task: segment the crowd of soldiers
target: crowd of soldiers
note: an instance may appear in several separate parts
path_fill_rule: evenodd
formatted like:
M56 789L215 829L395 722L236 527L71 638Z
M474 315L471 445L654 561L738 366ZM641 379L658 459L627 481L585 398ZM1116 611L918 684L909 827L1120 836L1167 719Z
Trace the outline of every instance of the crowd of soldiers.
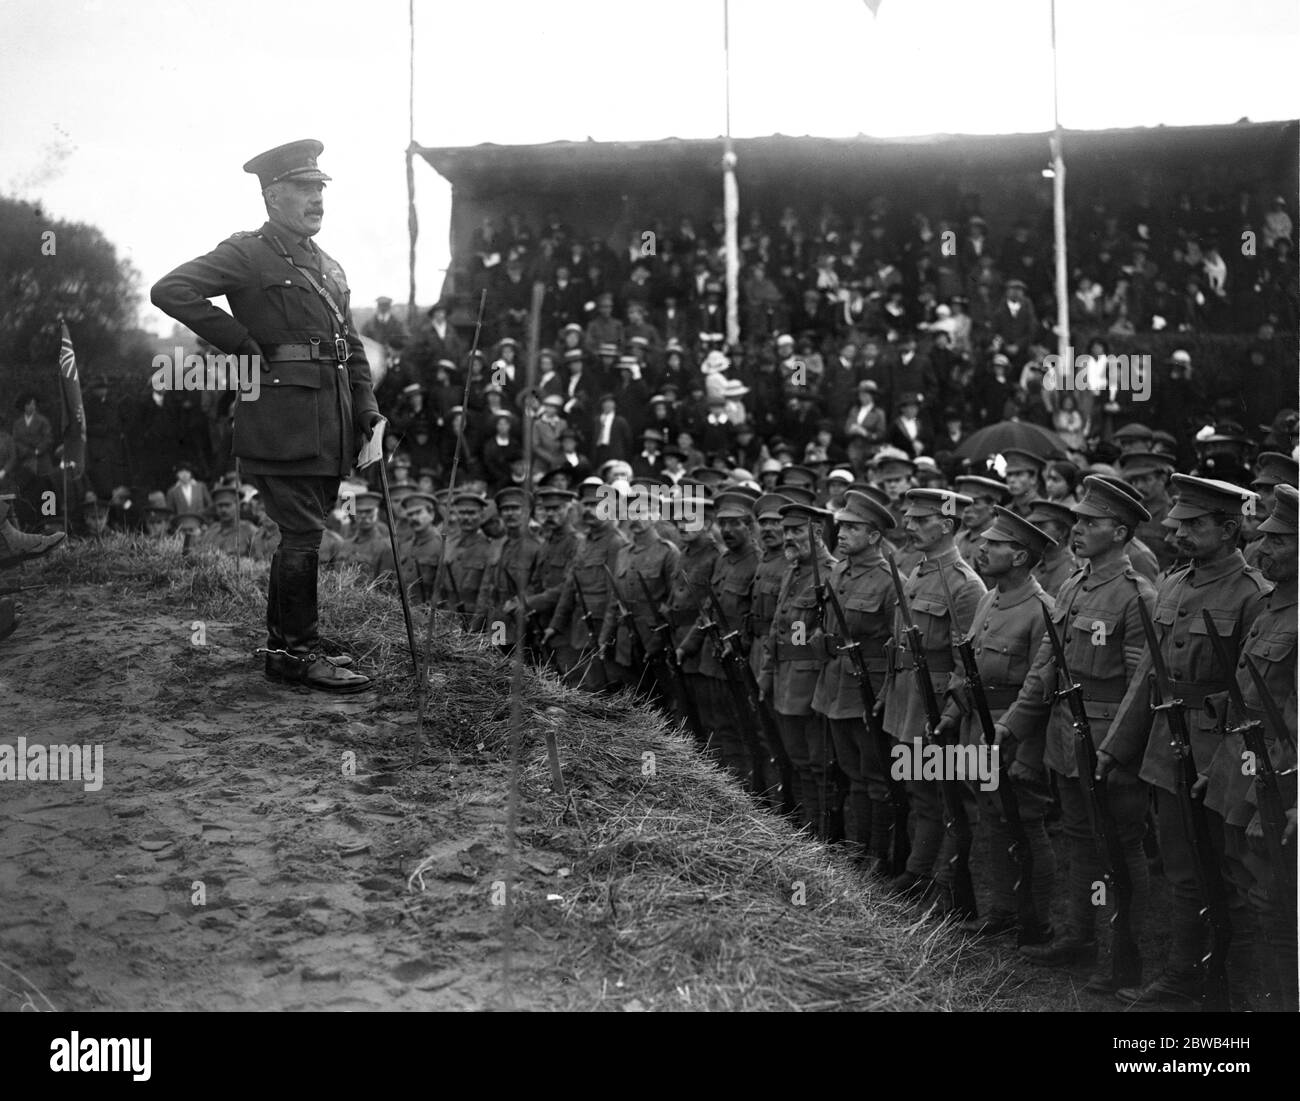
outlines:
M1026 451L1003 453L1005 472L959 476L950 487L917 486L913 461L885 452L866 480L786 464L771 485L702 468L674 487L616 461L576 487L503 488L490 502L473 483L455 492L398 491L399 561L396 572L377 494L355 496L355 527L340 549L379 575L398 572L415 599L435 599L507 652L521 644L529 658L586 691L630 690L662 707L762 800L848 852L899 896L956 921L969 935L1014 937L1020 954L1039 965L1095 967L1086 988L1134 1004L1199 1003L1245 1007L1295 1007L1294 831L1295 815L1297 460L1281 452L1261 452L1239 483L1178 472L1141 426L1133 426L1116 467L1096 467L1067 500L1047 500L1041 479L1045 461ZM997 745L997 783L915 767L928 747ZM1156 848L1171 907L1166 960L1141 960L1140 952ZM976 830L986 832L985 904L977 907L969 862ZM1059 819L1067 857L1060 877L1047 826ZM1256 778L1268 772L1278 780L1266 801ZM1225 928L1231 928L1232 964L1224 965ZM1265 744L1271 770L1251 754Z

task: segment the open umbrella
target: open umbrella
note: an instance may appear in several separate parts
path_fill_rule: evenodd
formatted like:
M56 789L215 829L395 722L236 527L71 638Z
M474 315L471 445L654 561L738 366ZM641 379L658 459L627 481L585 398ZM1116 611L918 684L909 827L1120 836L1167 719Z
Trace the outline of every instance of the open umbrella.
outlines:
M1003 421L975 431L954 450L954 458L970 460L971 467L977 467L991 455L998 454L1008 449L1020 449L1047 459L1066 459L1067 452L1064 442L1055 432L1032 423L1017 421Z

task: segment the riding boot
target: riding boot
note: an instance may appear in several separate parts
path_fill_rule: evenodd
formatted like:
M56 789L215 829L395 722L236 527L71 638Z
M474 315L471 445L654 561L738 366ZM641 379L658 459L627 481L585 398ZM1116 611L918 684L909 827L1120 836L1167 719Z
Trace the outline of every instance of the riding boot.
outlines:
M318 572L318 551L292 551L282 548L277 553L279 564L276 591L279 630L288 654L283 660L283 679L317 690L343 694L361 691L373 686L371 678L334 665L321 653L318 629L317 590Z

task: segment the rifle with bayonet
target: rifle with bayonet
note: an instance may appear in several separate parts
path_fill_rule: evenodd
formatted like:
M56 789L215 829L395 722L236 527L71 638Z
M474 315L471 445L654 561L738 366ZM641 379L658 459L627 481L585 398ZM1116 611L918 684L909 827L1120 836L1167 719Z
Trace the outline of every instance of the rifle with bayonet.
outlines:
M978 912L969 864L970 829L955 778L945 778L938 783L944 810L945 828L954 843L955 852L950 861L952 869L952 898L954 909L973 920ZM920 630L914 621L901 576L892 554L886 554L897 596L899 612L904 624L904 635L913 660L913 674L925 708L928 737L937 744L941 712Z
M1228 728L1228 732L1240 735L1246 748L1254 759L1255 790L1260 824L1273 878L1272 886L1277 915L1288 937L1294 935L1296 882L1294 858L1284 848L1284 837L1287 823L1286 810L1280 789L1278 772L1272 761L1264 734L1264 724L1251 716L1232 671L1235 667L1231 655L1208 610L1201 610L1215 655L1221 667L1229 671L1227 690L1231 702L1240 717L1240 724ZM1250 655L1243 655L1265 715L1280 746L1290 743L1286 723Z
M892 740L884 729L877 712L877 701L860 643L851 638L847 619L833 586L826 587L826 597L839 629L838 654L848 654L858 683L863 705L863 721L869 737L875 740L888 781L890 804L893 812L891 874L898 875L904 871L910 847L906 829L908 809L905 786L902 780L896 778L890 765Z
M590 611L585 595L575 569L573 573L574 590L580 607L580 616L587 630L589 637L589 644L593 648L595 660L600 660L599 643L600 626L596 623L593 615Z
M1047 939L1047 924L1038 913L1033 897L1033 859L1029 838L1021 818L1019 804L1009 773L1008 766L997 747L995 727L970 635L963 632L957 640L957 647L963 666L965 683L979 721L984 745L997 754L999 763L998 792L999 803L1011 840L1007 850L1018 876L1013 888L1017 904L1019 944L1040 943ZM948 583L941 568L939 573L955 632L955 607Z
M760 698L756 679L748 659L739 646L739 632L731 628L724 611L711 587L707 584L703 586L709 606L709 614L702 613L700 626L711 638L739 716L742 733L753 760L753 791L763 795L764 776L774 773L780 778L775 803L783 813L793 813L795 808L793 796L793 768L780 736L778 724L767 703ZM683 570L682 576L691 584ZM761 739L757 728L763 730Z
M672 632L672 625L660 609L649 588L645 576L636 571L632 571L636 576L647 604L655 621L652 631L660 636L662 647L657 659L667 669L675 690L680 708L688 727L702 745L707 745L708 735L701 720L697 704L677 657Z
M1114 912L1110 923L1112 930L1112 974L1116 988L1136 985L1141 979L1141 958L1132 927L1133 886L1122 840L1108 801L1108 788L1104 780L1097 780L1098 758L1082 693L1082 685L1074 679L1067 662L1063 641L1057 633L1048 608L1043 606L1043 618L1053 653L1058 677L1067 687L1057 689L1053 698L1066 701L1072 719L1074 756L1079 782L1084 792L1104 882L1114 899Z
M1193 788L1199 780L1190 734L1187 727L1184 701L1174 693L1154 623L1144 603L1139 601L1139 611L1152 665L1150 683L1152 716L1163 713L1168 723L1175 766L1175 791L1186 837L1192 856L1193 870L1203 905L1201 916L1209 928L1209 951L1202 961L1205 967L1204 1010L1227 1012L1230 1006L1226 960L1231 934L1226 890L1211 841L1208 820L1203 802L1193 795ZM1227 676L1232 677L1233 665L1227 665Z

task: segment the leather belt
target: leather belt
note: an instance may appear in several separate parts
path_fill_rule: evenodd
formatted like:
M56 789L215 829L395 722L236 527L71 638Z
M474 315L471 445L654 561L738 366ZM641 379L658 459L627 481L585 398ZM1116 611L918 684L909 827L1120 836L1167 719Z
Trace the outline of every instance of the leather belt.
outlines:
M926 651L927 664L930 674L951 673L954 667L954 663L951 651ZM905 649L901 651L900 662L896 667L896 672L910 671L914 666L913 656L910 650Z
M818 650L820 649L808 644L798 645L783 641L778 641L776 649L776 660L781 661L808 660L824 660L824 653Z
M311 361L340 362L340 357L336 354L335 341L330 340L313 340L309 342L262 345L263 358L270 362L306 362Z

